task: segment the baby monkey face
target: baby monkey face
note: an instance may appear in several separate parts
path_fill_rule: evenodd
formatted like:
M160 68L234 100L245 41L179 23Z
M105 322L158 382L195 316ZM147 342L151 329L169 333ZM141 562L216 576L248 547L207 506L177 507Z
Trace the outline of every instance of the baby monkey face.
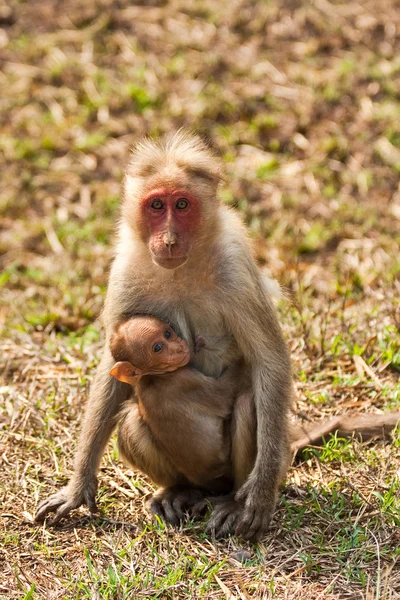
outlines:
M161 322L148 326L143 333L143 337L146 343L144 351L147 358L147 363L152 373L173 371L178 368L187 365L190 359L190 351L187 342L178 336L173 328L169 325Z
M190 350L187 342L178 336L173 328L168 324L155 317L149 316L137 316L122 324L118 329L118 333L127 350L126 359L133 365L141 370L143 374L158 374L173 371L188 364L190 357Z

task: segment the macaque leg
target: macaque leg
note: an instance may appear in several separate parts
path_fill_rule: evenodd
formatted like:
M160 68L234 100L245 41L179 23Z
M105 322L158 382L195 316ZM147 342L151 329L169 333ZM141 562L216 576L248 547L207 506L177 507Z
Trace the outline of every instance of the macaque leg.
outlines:
M241 394L237 399L234 406L231 429L232 443L231 453L234 478L234 491L238 490L247 479L254 466L257 451L256 442L257 431L256 414L254 402L254 395L252 391L248 391Z
M69 514L70 511L84 504L88 506L91 512L97 512L95 497L97 489L97 472L105 447L115 425L118 412L131 393L131 387L109 376L109 372L115 362L106 346L92 386L89 399L84 418L75 460L74 472L67 486L42 501L39 505L34 519L40 522L45 520L52 511L55 517L48 522L53 525Z
M234 477L234 492L228 495L207 499L213 508L213 510L207 525L207 531L219 538L234 534L242 516L243 508L242 504L235 499L235 493L247 480L254 467L257 454L257 421L253 390L241 393L235 403L233 412L231 429L232 441L231 455ZM281 472L279 478L280 482L284 481L290 462L290 456L289 447L287 447L287 458L281 462Z
M190 484L183 474L179 473L155 442L150 429L140 414L138 404L131 403L123 409L118 431L118 448L123 458L131 465L146 474L156 483L164 488L158 491L151 499L149 503L149 509L151 513L170 523L175 525L184 519L185 512L204 497L204 492Z
M212 513L207 524L207 531L220 539L234 533L243 509L242 505L235 500L235 493L247 479L254 466L257 451L256 440L257 432L256 415L253 392L249 390L239 395L235 402L232 416L231 431L231 456L234 479L234 489L233 493L223 496L207 498L207 502L212 506ZM201 504L196 507L198 512L202 508Z
M140 414L138 405L131 401L122 411L119 424L117 441L119 451L124 460L133 467L148 475L156 484L165 487L171 486L177 484L180 480L180 475L165 455L156 444L152 436L151 431L145 421Z

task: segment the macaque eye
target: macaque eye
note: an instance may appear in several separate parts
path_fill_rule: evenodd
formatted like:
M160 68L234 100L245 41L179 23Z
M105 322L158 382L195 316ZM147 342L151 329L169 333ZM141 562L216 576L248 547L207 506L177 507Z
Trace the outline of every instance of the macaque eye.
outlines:
M187 208L189 204L188 200L185 198L180 198L176 203L176 205L175 205L177 209L182 210Z
M163 343L158 343L153 346L153 352L157 353L161 351L163 349L164 345Z
M163 202L159 199L157 199L157 198L153 200L151 204L151 207L156 210L160 210L164 208L164 206Z
M171 330L167 329L164 334L164 336L167 340L168 339L171 337Z

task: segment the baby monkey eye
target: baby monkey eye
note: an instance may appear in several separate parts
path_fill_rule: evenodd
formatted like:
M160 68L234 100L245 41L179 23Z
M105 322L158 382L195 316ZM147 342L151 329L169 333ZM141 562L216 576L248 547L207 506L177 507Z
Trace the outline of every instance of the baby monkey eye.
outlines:
M153 346L153 352L157 353L161 351L163 349L164 345L163 343L158 343Z
M182 210L187 208L189 204L188 200L185 198L180 198L176 203L176 205L175 205L177 209Z
M167 340L168 339L171 337L172 333L170 329L167 329L164 334L164 336Z
M159 199L157 198L153 200L151 204L151 207L156 210L160 210L163 209L164 205L162 201Z

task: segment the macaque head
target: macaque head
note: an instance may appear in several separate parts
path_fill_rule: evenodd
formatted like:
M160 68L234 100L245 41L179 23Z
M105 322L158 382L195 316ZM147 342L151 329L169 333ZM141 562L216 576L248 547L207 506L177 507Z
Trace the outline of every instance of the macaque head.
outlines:
M187 342L178 336L170 325L153 316L136 316L119 324L111 338L110 343L111 352L116 362L110 374L120 380L135 385L143 375L156 374L162 374L173 371L188 364L190 357L190 351Z
M179 131L162 142L147 140L138 145L134 151L125 177L125 195L123 209L123 218L137 237L146 245L153 262L160 267L167 269L175 269L183 265L196 249L201 250L202 245L209 244L216 226L217 205L216 190L220 177L219 163L212 155L206 145L200 138L194 137L183 131Z

